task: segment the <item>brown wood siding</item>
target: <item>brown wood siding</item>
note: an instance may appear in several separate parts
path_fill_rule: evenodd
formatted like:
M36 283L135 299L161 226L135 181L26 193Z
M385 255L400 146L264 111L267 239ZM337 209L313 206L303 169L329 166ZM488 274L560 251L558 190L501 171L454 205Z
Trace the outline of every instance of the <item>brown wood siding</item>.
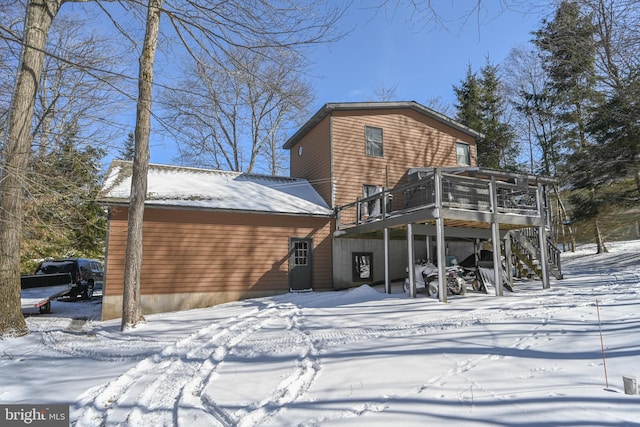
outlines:
M333 113L332 132L334 156L333 163L336 186L336 207L350 203L362 196L362 184L368 184L393 187L405 182L407 169L417 167L436 167L457 166L456 155L456 142L464 142L470 144L471 166L476 165L476 150L474 138L412 110L404 110L355 111L337 111ZM371 157L365 155L365 126L379 127L383 129L383 157Z
M331 206L331 146L330 117L327 117L319 123L295 145L290 149L290 176L293 177L307 179L329 206ZM299 147L302 147L302 156L298 155Z
M318 290L332 289L331 252L331 241L332 224L329 218L320 218L259 214L228 213L146 208L143 230L143 262L141 274L141 294L160 294L202 292L249 292L253 298L258 293L272 294L276 291L287 292L289 288L288 277L288 246L290 237L311 237L314 245L313 272L314 288ZM119 208L112 211L109 223L108 253L104 296L122 295L127 227L127 209Z

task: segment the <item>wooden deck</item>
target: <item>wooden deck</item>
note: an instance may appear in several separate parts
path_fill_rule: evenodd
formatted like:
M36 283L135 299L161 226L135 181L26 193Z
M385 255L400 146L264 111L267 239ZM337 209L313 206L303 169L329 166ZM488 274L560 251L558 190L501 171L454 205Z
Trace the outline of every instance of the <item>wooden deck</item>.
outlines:
M549 271L557 250L547 237L547 218L545 185L554 181L546 178L511 174L506 172L482 170L475 168L449 170L426 168L408 172L408 184L388 189L338 208L335 236L356 236L382 232L385 254L385 289L390 290L389 263L389 241L392 229L406 228L409 293L415 297L416 290L414 272L414 234L435 236L438 276L439 300L447 303L447 290L445 280L445 237L477 238L491 240L492 246L496 296L502 296L504 285L502 278L501 240L504 239L505 259L512 260L511 243L513 239L510 230L532 228L537 230L532 240L520 233L520 237L527 238L526 247L531 247L531 256L537 260L543 288L550 288Z
M430 169L414 175L407 184L391 189L386 189L367 198L360 199L337 209L336 235L360 234L377 231L387 228L401 227L407 224L433 224L438 219L443 219L445 227L476 228L487 229L497 222L502 230L544 226L546 219L544 208L544 197L542 184L521 179L517 179L515 175L483 172L482 177L472 176L465 176L459 173L448 173L440 169Z

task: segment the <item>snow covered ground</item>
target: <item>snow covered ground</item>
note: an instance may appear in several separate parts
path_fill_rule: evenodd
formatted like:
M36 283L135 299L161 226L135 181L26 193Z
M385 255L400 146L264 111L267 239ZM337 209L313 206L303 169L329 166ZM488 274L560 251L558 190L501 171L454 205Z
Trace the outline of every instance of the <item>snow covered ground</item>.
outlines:
M640 425L640 396L624 395L622 376L640 376L640 241L609 244L610 254L594 255L594 247L582 247L577 253L564 255L565 280L552 282L551 290L542 290L539 280L520 282L502 298L471 292L444 305L423 295L411 300L399 288L389 296L368 285L342 292L294 294L236 302L206 309L149 316L144 326L121 334L118 321L99 322L100 296L89 302L54 302L51 315L32 314L27 319L31 332L28 336L0 341L0 403L69 403L72 425L183 426L409 426L413 425L544 426L609 426ZM605 374L596 301L599 307L606 362Z

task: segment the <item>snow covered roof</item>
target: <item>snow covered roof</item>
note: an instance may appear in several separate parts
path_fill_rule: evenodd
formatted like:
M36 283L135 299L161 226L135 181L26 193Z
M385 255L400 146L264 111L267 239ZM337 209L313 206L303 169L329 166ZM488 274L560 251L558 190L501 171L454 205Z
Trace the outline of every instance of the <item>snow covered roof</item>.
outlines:
M147 179L148 184L146 205L177 207L292 214L321 215L332 215L332 211L307 180L294 178L252 174L175 166L150 164ZM129 200L133 167L132 162L116 160L111 164L98 199L102 202L117 204L128 204Z

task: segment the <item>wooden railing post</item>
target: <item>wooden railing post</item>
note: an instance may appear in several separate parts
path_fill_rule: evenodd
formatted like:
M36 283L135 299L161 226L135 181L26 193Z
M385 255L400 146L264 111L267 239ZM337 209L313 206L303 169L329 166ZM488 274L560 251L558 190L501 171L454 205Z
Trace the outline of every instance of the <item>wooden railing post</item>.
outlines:
M384 189L381 196L381 204L382 204L381 208L382 218L386 218L387 214L387 208L388 190Z
M434 175L434 200L435 208L439 211L442 207L442 194L443 190L442 175L442 170L436 167Z

